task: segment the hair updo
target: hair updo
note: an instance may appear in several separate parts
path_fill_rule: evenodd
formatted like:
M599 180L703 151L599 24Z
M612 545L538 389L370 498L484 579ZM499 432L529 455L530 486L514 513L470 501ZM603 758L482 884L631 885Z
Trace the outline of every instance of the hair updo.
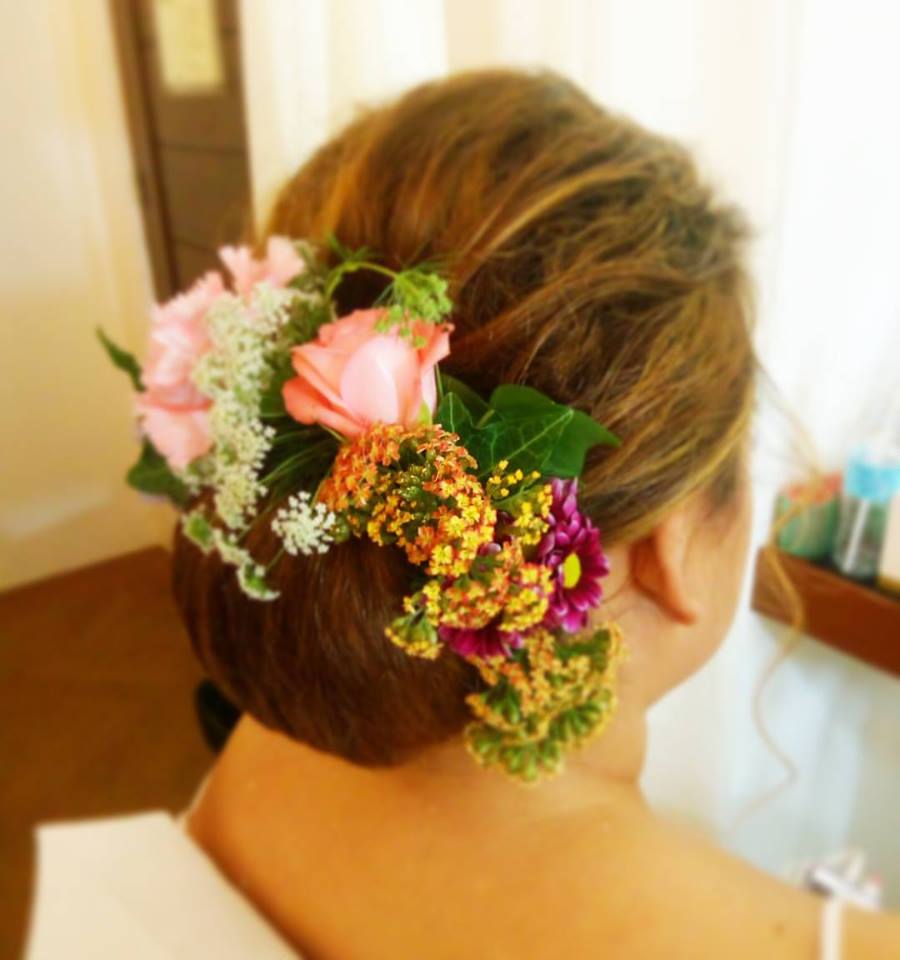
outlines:
M732 495L753 400L752 289L743 258L749 229L740 209L717 202L685 148L595 104L574 84L552 71L495 69L466 72L417 86L393 103L366 111L317 151L282 190L266 233L321 239L331 230L347 248L367 247L392 269L435 258L445 262L454 306L450 357L440 366L486 396L500 383L524 383L598 418L623 439L621 448L599 447L589 453L580 484L580 503L608 544L640 537L695 490L706 489L714 506L724 506ZM215 554L205 556L178 532L175 545L174 590L195 650L210 675L244 711L301 742L360 764L388 766L459 732L471 717L464 697L480 687L476 670L458 656L445 654L434 662L410 657L384 637L384 629L397 613L412 570L399 551L352 539L320 556L285 556L268 577L281 596L269 604L248 598ZM345 277L334 296L340 314L373 304L385 280L363 270ZM267 513L250 532L249 544L255 556L273 556L277 549Z

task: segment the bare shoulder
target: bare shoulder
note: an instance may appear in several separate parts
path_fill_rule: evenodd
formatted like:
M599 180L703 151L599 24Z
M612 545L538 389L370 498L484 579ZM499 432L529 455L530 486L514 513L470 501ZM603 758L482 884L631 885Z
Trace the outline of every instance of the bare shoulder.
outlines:
M510 795L495 804L471 803L460 793L424 797L416 790L385 791L384 774L346 770L323 758L309 757L297 782L281 762L266 767L258 748L220 763L191 819L191 833L269 919L299 947L316 956L378 960L410 955L446 960L471 955L472 943L491 946L484 956L539 960L552 956L684 960L725 957L729 960L809 960L819 955L822 902L728 854L710 842L654 816L632 794L608 794L574 810L566 803L537 815ZM900 920L847 911L842 960L900 959Z
M731 960L765 957L769 960L802 960L819 956L823 900L791 886L729 854L701 836L650 816L621 824L614 834L595 823L582 825L577 856L586 875L603 882L602 909L596 914L597 934L617 943L618 955L636 958L725 957ZM895 960L900 957L900 915L869 914L848 907L843 927L842 960ZM566 829L578 832L576 823Z

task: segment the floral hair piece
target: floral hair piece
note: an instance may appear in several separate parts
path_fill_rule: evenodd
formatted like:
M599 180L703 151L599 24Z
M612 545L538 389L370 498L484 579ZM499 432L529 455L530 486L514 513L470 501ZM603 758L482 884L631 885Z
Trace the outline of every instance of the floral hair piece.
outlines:
M350 251L329 234L326 245L272 236L261 260L244 247L219 251L232 283L213 270L153 312L149 349L143 365L99 332L110 359L132 379L143 437L141 456L126 478L138 490L170 498L182 511L182 530L200 549L233 566L242 591L257 601L278 602L268 574L285 556L322 554L355 536L401 550L418 571L385 636L412 657L462 656L478 670L482 687L466 699L474 717L464 734L474 759L529 782L560 769L565 750L602 731L615 708L614 673L622 652L620 630L612 621L591 627L588 614L602 602L601 579L610 571L597 528L578 506L578 481L587 451L596 444L618 445L618 439L590 416L522 385L500 384L487 400L438 368L450 351L452 305L446 280L427 263L395 271L375 261L368 249ZM372 307L337 317L332 297L343 276L362 269L384 274L388 285ZM274 558L255 558L246 546L246 533L264 517L282 545Z

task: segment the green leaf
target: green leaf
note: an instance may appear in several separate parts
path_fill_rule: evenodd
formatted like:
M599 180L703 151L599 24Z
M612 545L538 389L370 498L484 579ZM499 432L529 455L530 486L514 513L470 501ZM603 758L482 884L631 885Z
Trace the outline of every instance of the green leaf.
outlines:
M621 445L621 440L614 434L593 418L581 411L570 408L574 416L563 433L557 445L543 468L548 475L562 477L575 477L580 475L583 470L585 457L588 450L596 445L603 444L617 447Z
M114 365L128 374L135 390L141 393L144 389L141 379L141 366L132 354L116 345L106 334L101 327L96 327L96 333L107 354Z
M369 257L372 252L365 246L353 250L340 242L334 232L329 230L326 235L326 242L342 262L354 262L363 261Z
M422 425L432 425L432 414L429 405L423 400L421 404L417 420L417 424Z
M500 460L507 460L511 469L521 469L526 473L536 470L547 476L572 477L581 475L587 450L599 443L619 445L619 439L586 413L558 403L531 387L512 384L501 385L493 391L487 404L472 390L452 377L443 376L445 394L435 414L435 420L460 436L460 441L479 463L479 476L489 476Z
M525 415L546 414L562 406L534 388L513 384L503 384L494 389L490 398L489 406L498 413L505 417L512 417Z
M185 514L182 519L182 529L186 537L201 549L204 554L208 553L215 547L215 539L212 524L200 509Z
M249 563L238 568L237 573L237 578L242 591L253 599L264 601L276 600L281 594L277 591L270 588L265 578L265 569L253 563Z
M335 235L333 231L329 230L326 234L326 240L327 244L337 255L343 259L347 257L347 252Z
M508 460L510 469L521 469L526 473L536 470L541 471L545 462L553 452L574 412L567 408L554 404L546 413L520 415L508 418L497 415L489 417L494 411L487 407L478 424L473 423L470 411L456 392L447 392L435 414L436 421L446 428L458 434L461 442L478 462L478 476L483 477L490 475L501 460Z
M291 315L285 330L289 344L293 346L309 342L316 338L321 327L332 320L330 306L317 298L313 300L299 300L292 309ZM285 358L289 361L290 357L288 352Z
M465 441L474 429L470 412L458 394L454 392L446 392L434 414L434 421L442 426L447 430L458 434L462 443L466 445Z
M466 384L447 374L441 373L440 377L442 382L444 394L456 394L471 415L473 421L480 419L489 408L488 403Z
M268 386L262 396L260 402L260 416L264 419L272 419L287 416L283 398L283 388L285 383L295 375L289 355L278 359Z
M129 485L140 491L151 495L167 497L180 507L185 506L190 498L188 488L175 474L149 441L145 438L139 459L126 475L126 480Z
M323 478L333 462L340 443L320 426L296 429L290 439L277 447L276 455L267 460L268 471L260 480L274 496L286 495L299 489L316 486Z
M596 420L582 411L559 404L535 389L521 385L505 384L496 388L491 395L490 406L504 417L544 414L554 410L570 410L572 415L555 448L544 463L543 470L548 476L569 477L579 476L583 470L586 453L593 446L603 444L617 447L621 445L620 439Z
M520 469L527 473L534 470L542 471L545 463L555 448L573 414L571 409L562 407L557 411L538 416L494 419L479 429L473 431L469 439L468 448L479 464L479 476L488 476L499 461L508 460L510 469Z

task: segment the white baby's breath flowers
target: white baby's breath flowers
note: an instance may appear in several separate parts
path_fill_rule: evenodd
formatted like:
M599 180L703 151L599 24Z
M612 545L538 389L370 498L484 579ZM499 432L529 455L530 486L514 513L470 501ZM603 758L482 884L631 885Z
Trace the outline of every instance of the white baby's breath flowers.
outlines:
M293 288L274 287L267 283L261 282L254 287L251 299L251 314L258 331L270 337L274 335L283 328L290 316L291 308L297 299L302 296L300 292Z
M281 538L286 552L292 555L300 553L306 555L326 553L334 539L330 531L336 520L335 514L321 502L313 503L309 492L303 491L289 497L286 505L278 510L272 524L273 531Z
M274 429L263 422L256 413L232 395L223 395L212 408L209 423L216 442L213 475L216 511L224 523L233 530L242 530L253 516L258 499L266 494L266 488L260 479L260 473L275 433Z
M245 298L227 293L218 298L205 317L212 348L197 362L192 379L202 393L211 400L208 421L212 442L210 452L199 461L190 485L192 494L204 486L212 491L216 515L226 529L215 527L198 511L184 527L186 535L205 550L215 549L224 562L235 566L242 591L257 599L270 600L279 595L266 585L266 568L257 563L240 541L256 516L259 502L268 492L262 473L277 432L263 417L264 402L275 372L297 338L290 319L302 302L322 304L322 290L279 287L260 281ZM314 550L323 553L331 539L328 530L335 518L326 511L304 509L304 500L291 505L283 536L287 552Z
M296 290L276 288L262 282L255 287L248 304L235 295L222 296L211 309L207 321L213 348L198 362L193 379L201 391L213 401L209 421L213 444L211 479L217 513L230 530L244 530L254 516L258 500L268 492L260 479L260 473L276 431L264 423L260 415L260 404L271 379L273 360L286 349L279 334L289 319L291 305L298 295Z

